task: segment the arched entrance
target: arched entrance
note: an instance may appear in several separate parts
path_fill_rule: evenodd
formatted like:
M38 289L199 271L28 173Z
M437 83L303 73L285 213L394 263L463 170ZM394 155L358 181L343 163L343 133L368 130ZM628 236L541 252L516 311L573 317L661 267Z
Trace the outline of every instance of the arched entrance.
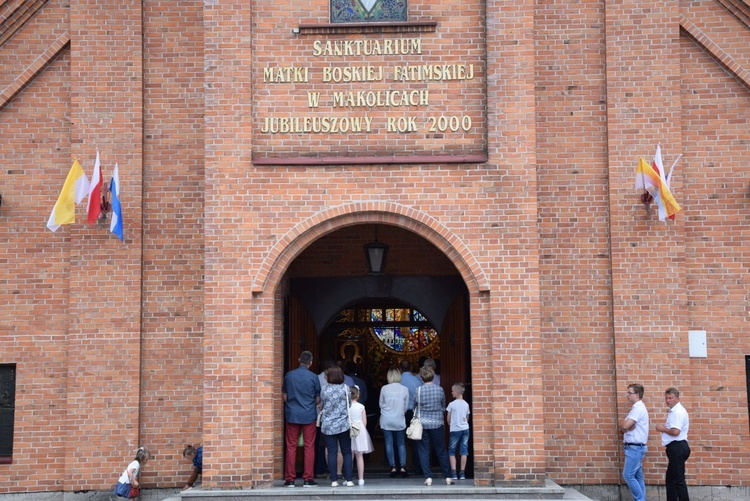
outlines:
M439 363L440 383L446 393L446 402L451 402L451 384L462 381L467 387L466 399L471 406L471 370L468 290L458 270L440 249L412 231L394 226L363 224L338 229L315 241L292 262L286 274L284 328L286 371L295 368L300 351L312 351L315 358L314 371L320 372L320 363L329 358L344 364L353 362L357 372L368 384L367 414L368 426L377 450L367 459L367 474L389 471L384 457L382 434L377 426L379 410L378 399L379 389L384 385L387 369L407 358L415 368L424 357L434 358ZM363 245L372 240L376 230L379 240L389 246L387 267L383 275L368 275Z

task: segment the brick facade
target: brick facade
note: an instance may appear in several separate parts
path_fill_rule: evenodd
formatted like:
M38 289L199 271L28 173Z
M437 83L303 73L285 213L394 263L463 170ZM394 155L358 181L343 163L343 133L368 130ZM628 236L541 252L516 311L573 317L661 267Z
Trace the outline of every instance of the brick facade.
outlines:
M279 392L286 361L284 306L290 278L365 275L361 246L378 226L380 239L392 246L387 272L396 275L455 275L466 283L473 410L473 469L477 485L560 483L592 486L620 484L622 454L616 422L628 412L623 392L629 382L643 382L653 425L666 419L662 390L677 385L691 417L689 485L750 487L750 433L745 357L750 355L750 165L750 6L742 0L581 2L409 1L410 32L356 32L328 27L328 3L159 1L11 0L0 6L0 143L6 164L0 175L0 364L17 364L13 462L0 465L0 493L107 490L141 443L157 455L142 472L145 486L156 488L178 487L189 472L180 452L186 443L204 443L204 486L211 488L265 488L281 477L283 413ZM471 117L475 128L450 136L376 131L365 136L264 135L258 131L263 115L310 113L304 97L310 88L330 92L336 85L263 83L263 67L308 64L317 70L332 62L306 54L313 39L422 39L425 62L477 62L475 81L430 83L431 107L409 111L424 121L433 110ZM81 203L77 223L51 233L44 227L74 156L89 174L98 148L108 183L114 163L119 163L125 215L125 243L110 235L107 222L86 226ZM667 225L645 212L632 185L638 156L650 159L658 142L668 166L682 153L672 185L683 211ZM647 485L662 485L666 458L652 429L645 466ZM708 358L689 357L688 330L707 331ZM414 64L418 57L382 58L372 64ZM374 122L385 122L391 110L371 111ZM368 65L368 58L352 59L342 65ZM398 88L374 82L372 90Z

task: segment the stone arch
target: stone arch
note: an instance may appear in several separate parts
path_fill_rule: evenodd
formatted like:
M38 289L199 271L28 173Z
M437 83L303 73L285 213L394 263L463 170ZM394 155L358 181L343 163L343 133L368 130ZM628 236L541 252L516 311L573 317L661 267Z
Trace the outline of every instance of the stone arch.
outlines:
M367 223L378 223L396 226L410 230L428 240L445 254L458 270L471 293L489 291L489 284L484 272L469 250L460 239L437 220L423 212L394 202L376 201L362 201L333 207L318 213L299 223L277 241L264 260L253 284L253 293L258 294L263 293L270 284L277 284L290 264L306 247L319 238L336 230L344 227Z

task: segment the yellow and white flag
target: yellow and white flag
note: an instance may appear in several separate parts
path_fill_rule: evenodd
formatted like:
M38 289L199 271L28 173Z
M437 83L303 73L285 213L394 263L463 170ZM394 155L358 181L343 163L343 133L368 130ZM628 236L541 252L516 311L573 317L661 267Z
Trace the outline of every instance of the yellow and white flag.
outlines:
M57 201L48 220L47 226L51 231L55 232L61 225L75 223L75 206L83 200L89 191L89 181L84 172L77 159L76 159L71 167Z

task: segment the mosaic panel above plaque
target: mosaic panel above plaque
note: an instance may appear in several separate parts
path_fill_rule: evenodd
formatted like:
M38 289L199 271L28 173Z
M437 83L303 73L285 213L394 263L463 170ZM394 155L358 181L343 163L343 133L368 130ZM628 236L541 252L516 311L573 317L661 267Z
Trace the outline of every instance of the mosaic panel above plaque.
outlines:
M403 22L407 20L407 4L406 0L331 0L330 9L332 23L384 22Z

